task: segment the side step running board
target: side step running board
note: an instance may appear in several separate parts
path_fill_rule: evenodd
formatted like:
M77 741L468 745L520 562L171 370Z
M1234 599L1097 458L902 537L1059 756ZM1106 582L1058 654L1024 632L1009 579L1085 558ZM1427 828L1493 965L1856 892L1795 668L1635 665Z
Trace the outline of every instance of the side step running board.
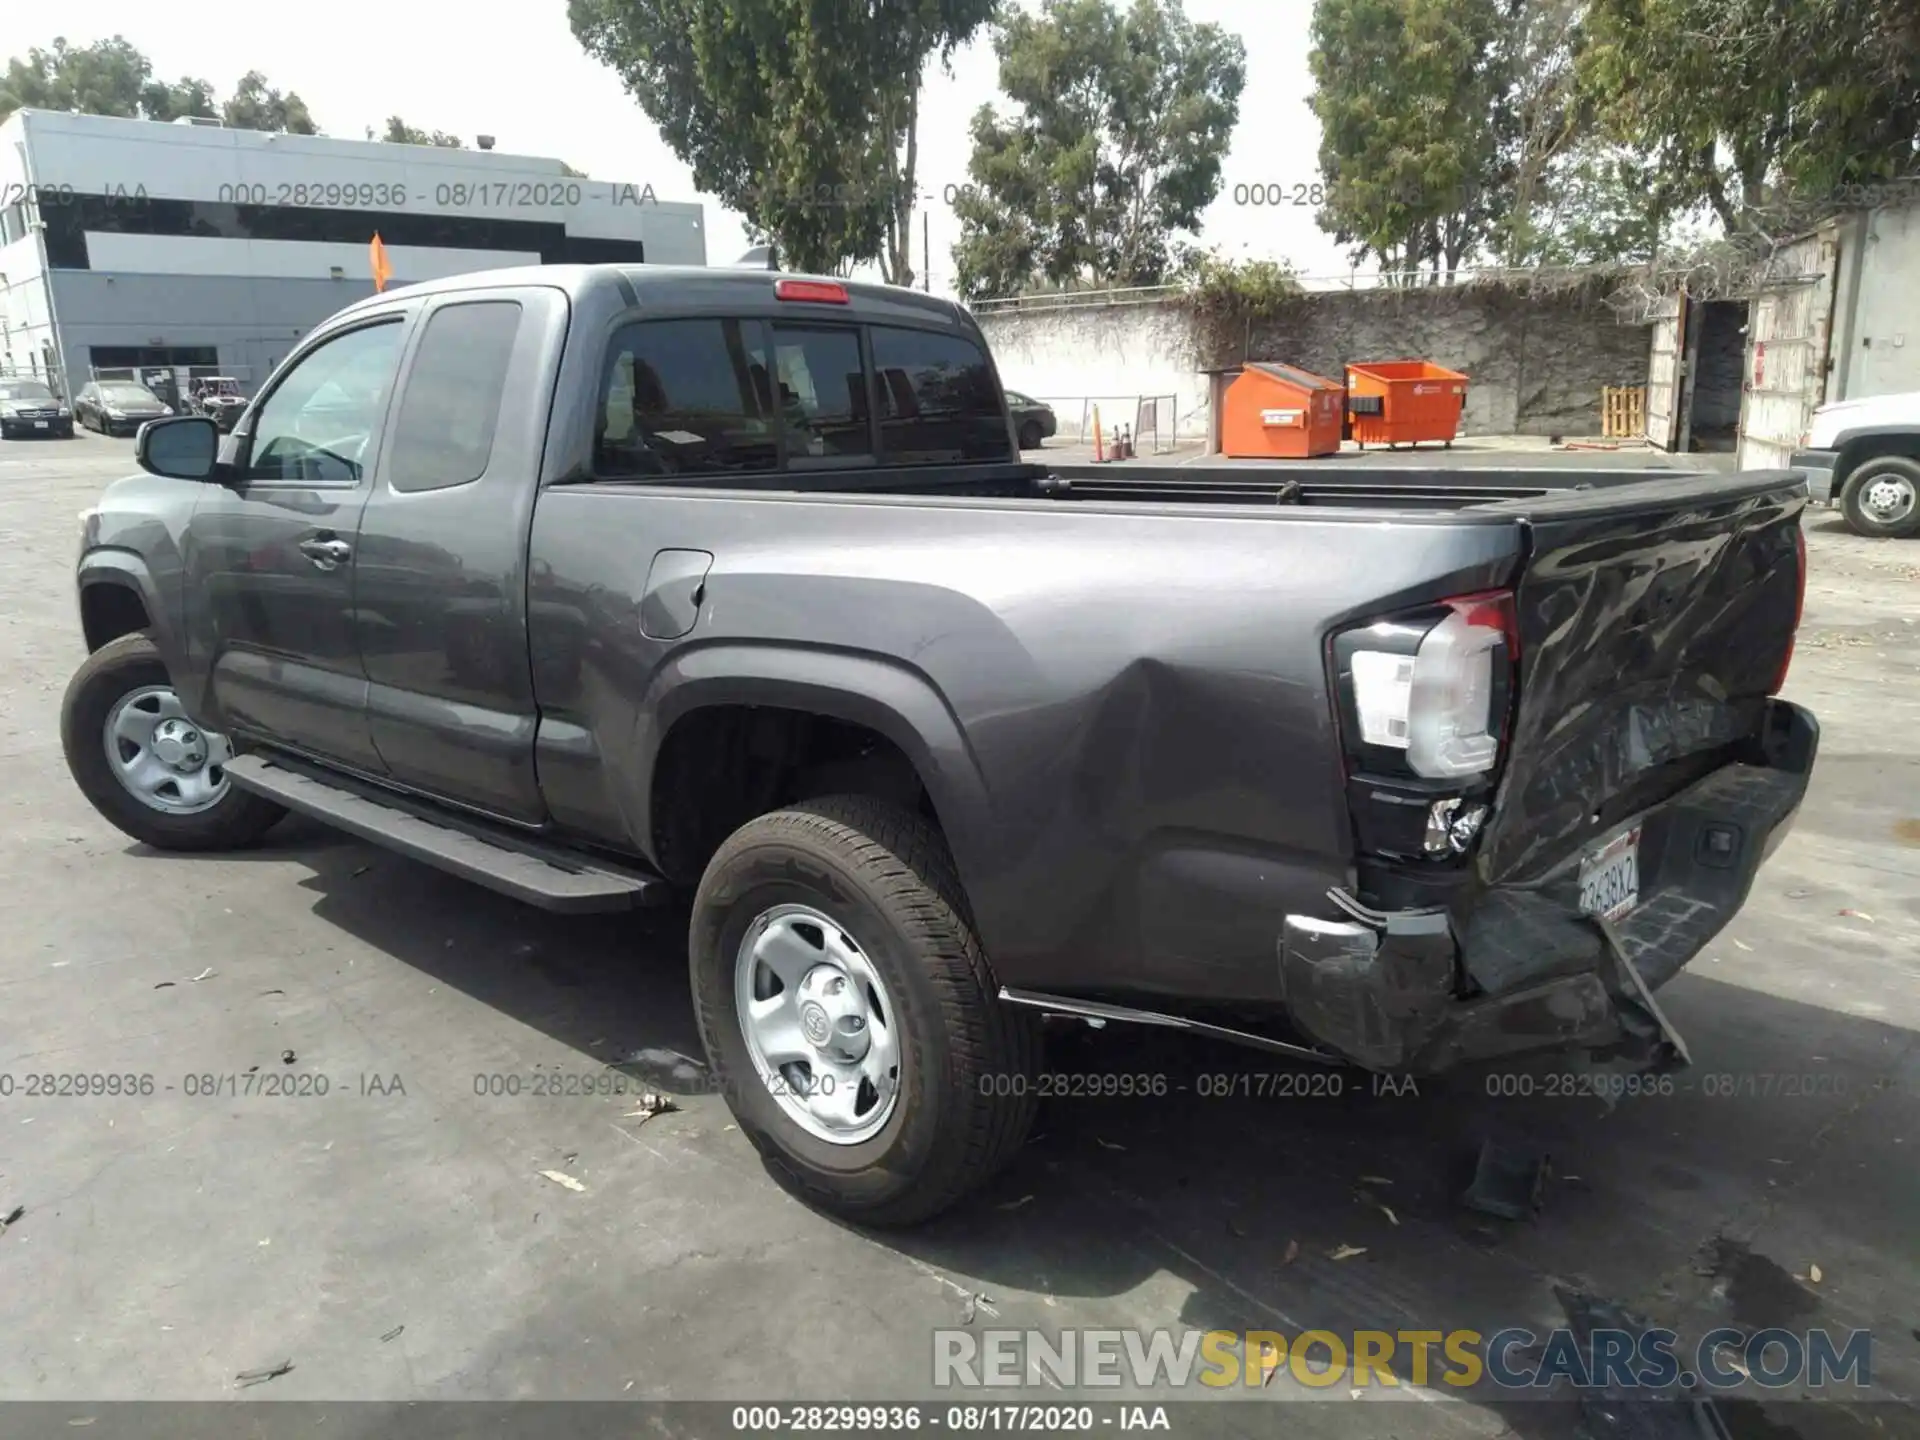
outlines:
M233 757L225 768L227 777L239 787L297 812L409 857L551 912L576 913L628 910L665 900L669 888L660 877L599 867L556 853L549 855L504 834L496 842L433 820L255 754Z
M1338 1056L1313 1048L1188 1018L1098 1002L1001 987L999 994L1001 1002L1081 1018L1100 1024L1110 1022L1138 1024L1189 1031L1194 1034L1327 1065L1344 1066L1350 1063Z

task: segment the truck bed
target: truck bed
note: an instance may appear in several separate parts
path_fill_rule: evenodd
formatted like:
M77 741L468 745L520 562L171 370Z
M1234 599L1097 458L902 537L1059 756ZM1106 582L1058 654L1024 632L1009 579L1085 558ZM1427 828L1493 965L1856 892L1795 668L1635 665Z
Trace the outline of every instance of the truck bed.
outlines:
M1036 464L902 468L835 468L752 476L652 477L646 483L664 488L759 490L825 495L1034 500L1110 505L1298 507L1419 512L1492 511L1509 515L1532 513L1542 502L1569 502L1585 512L1604 513L1617 507L1599 502L1603 494L1623 505L1658 507L1680 497L1756 493L1784 484L1805 487L1793 471L1717 472L1665 468L1465 467L1347 464L1334 469L1303 463L1225 462L1211 465L1145 466L1130 462L1123 464L1040 465Z

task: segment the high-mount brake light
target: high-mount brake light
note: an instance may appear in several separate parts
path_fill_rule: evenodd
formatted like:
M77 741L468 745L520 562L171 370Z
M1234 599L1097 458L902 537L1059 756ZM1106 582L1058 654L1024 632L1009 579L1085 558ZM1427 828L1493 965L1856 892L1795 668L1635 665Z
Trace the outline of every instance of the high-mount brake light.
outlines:
M849 303L849 294L844 286L835 282L789 279L783 279L776 282L776 298L783 301L843 304Z
M1486 774L1498 765L1518 652L1518 636L1512 592L1492 591L1446 599L1438 605L1445 613L1422 630L1403 618L1385 620L1342 636L1360 744L1402 753L1406 767L1419 777L1434 779L1466 778Z

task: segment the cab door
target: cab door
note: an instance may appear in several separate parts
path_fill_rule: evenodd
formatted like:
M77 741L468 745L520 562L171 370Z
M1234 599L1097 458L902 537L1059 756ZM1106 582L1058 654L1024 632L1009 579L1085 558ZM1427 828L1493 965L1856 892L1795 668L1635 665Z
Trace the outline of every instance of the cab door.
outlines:
M227 451L233 476L225 486L208 486L190 522L184 557L191 644L199 651L195 668L208 675L208 697L223 729L377 775L383 767L366 724L367 683L353 618L353 563L356 538L413 309L408 306L373 312L323 336L282 373L239 425Z
M568 303L564 292L544 285L459 290L432 298L421 314L375 481L360 522L354 574L355 616L367 676L369 731L390 778L434 797L528 826L548 817L533 761L537 724L527 619L527 550L556 370L567 331Z

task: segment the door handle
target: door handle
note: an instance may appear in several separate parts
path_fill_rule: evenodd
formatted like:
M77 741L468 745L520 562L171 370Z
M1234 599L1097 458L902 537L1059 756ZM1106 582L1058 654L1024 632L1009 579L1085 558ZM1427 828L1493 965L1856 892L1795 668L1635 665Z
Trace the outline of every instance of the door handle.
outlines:
M310 558L316 567L324 571L330 571L351 557L352 549L350 543L337 539L322 539L314 538L299 543L299 549Z

